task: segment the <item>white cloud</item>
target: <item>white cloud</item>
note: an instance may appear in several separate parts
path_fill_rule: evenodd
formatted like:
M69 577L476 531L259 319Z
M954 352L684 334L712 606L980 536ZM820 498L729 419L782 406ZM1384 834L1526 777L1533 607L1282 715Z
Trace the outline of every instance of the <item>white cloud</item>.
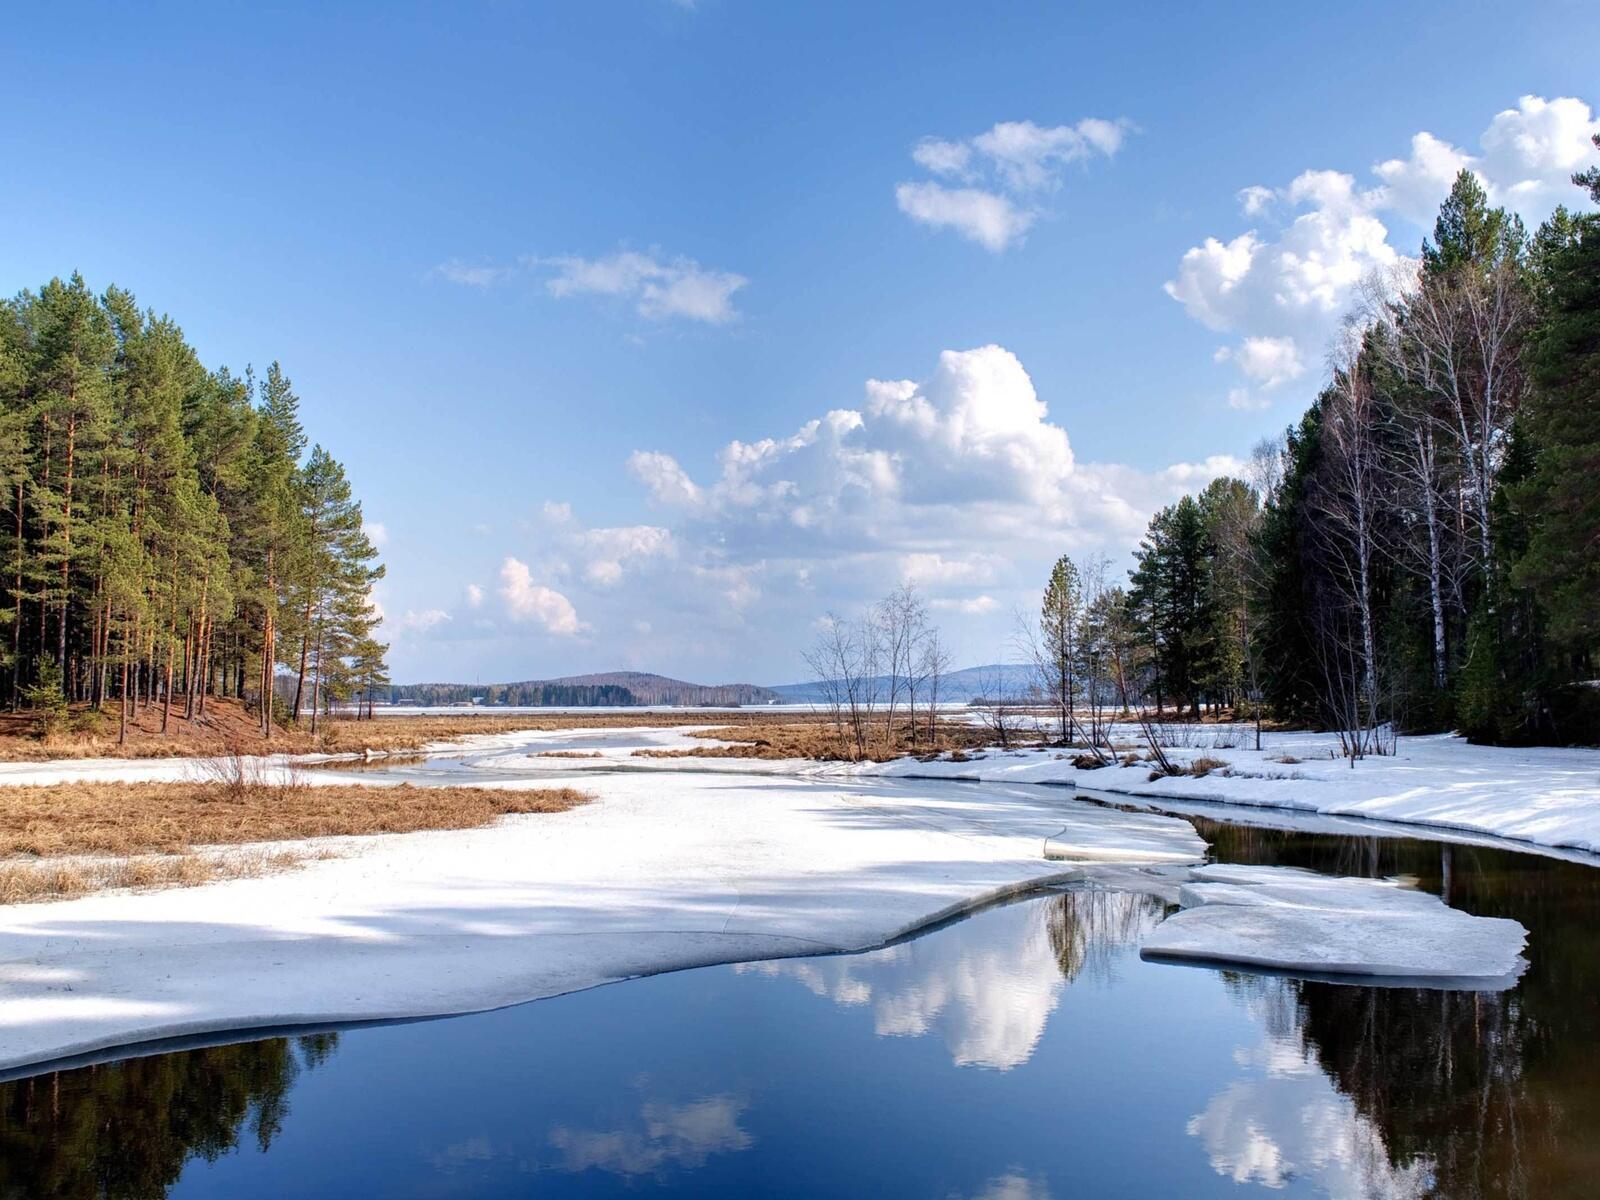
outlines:
M500 574L502 582L500 593L504 600L507 613L514 621L534 623L550 634L565 636L577 634L584 629L571 602L559 592L535 583L530 569L526 563L509 556L503 562Z
M482 606L485 596L484 590L479 584L469 583L465 586L467 603L470 608L476 609Z
M691 507L700 503L700 490L678 463L671 456L658 452L635 451L630 457L628 463L630 471L647 486L656 500L668 505L678 507Z
M1240 190L1237 196L1243 213L1247 216L1255 216L1267 210L1277 197L1273 189L1258 185L1251 185Z
M932 138L926 138L914 148L911 155L915 162L936 174L961 176L966 174L972 155L972 148L968 143Z
M472 264L459 259L452 258L435 266L429 273L430 277L442 279L450 283L482 289L486 289L508 281L516 274L515 267L491 264Z
M1571 176L1600 160L1592 140L1600 125L1588 103L1571 96L1550 100L1530 95L1521 97L1516 107L1498 112L1479 138L1480 154L1473 155L1426 131L1414 135L1409 156L1379 162L1372 170L1385 183L1384 205L1427 229L1459 170L1469 167L1479 177L1493 203L1514 209L1531 223L1541 220L1558 202L1572 206L1582 200L1570 183Z
M576 542L587 560L584 569L584 578L593 584L609 587L621 581L628 566L650 559L674 556L676 550L671 531L659 526L638 525L632 526L591 529L576 535Z
M647 254L624 250L603 258L587 259L575 256L557 256L536 263L556 271L545 283L550 294L559 297L587 294L632 299L638 314L649 319L664 320L676 317L712 324L724 324L739 318L732 302L733 295L748 284L748 279L735 273L705 268L687 257L666 258L654 250Z
M1430 224L1459 171L1471 162L1470 156L1424 131L1413 136L1410 155L1404 159L1392 159L1375 164L1373 171L1383 182L1385 187L1383 198L1385 205L1417 224L1426 226Z
M424 634L452 620L449 613L441 609L434 608L425 610L407 610L396 622L395 629L402 634Z
M1220 347L1214 356L1216 362L1233 361L1251 381L1269 389L1296 378L1305 371L1299 350L1293 339L1288 337L1246 337L1235 347Z
M1119 150L1132 126L1124 119L1085 118L1074 125L1044 127L1029 121L1000 122L981 134L962 140L925 138L912 149L911 159L930 173L965 185L953 188L932 180L899 182L895 190L899 210L919 223L954 231L996 253L1020 241L1041 214L1039 196L1059 189L1066 165L1096 155L1111 157Z
M376 548L382 549L388 542L389 537L386 525L380 522L363 521L363 530L371 544Z
M672 553L651 556L650 597L659 608L776 630L802 628L823 606L849 610L905 579L922 584L942 611L973 621L990 620L1035 593L1051 561L1063 551L1127 553L1155 508L1240 466L1225 455L1148 472L1116 464L1081 463L1021 363L1009 350L993 345L942 354L926 380L870 380L858 408L832 408L789 435L724 445L712 477L696 481L671 455L636 451L629 464L665 517L651 541L671 539ZM603 591L608 571L586 574L586 584ZM652 619L657 630L671 627L663 615Z
M1372 168L1375 184L1363 188L1352 174L1329 170L1307 170L1279 190L1253 184L1236 194L1246 218L1279 217L1276 227L1255 227L1228 238L1208 237L1185 253L1165 290L1196 320L1218 332L1239 335L1239 341L1222 347L1214 359L1235 366L1253 386L1229 392L1232 408L1266 407L1266 393L1304 375L1306 363L1320 360L1364 279L1405 268L1407 260L1391 241L1390 222L1400 219L1428 230L1457 173L1466 166L1479 175L1492 202L1513 208L1532 226L1560 202L1580 206L1583 194L1570 185L1570 174L1600 160L1589 138L1600 126L1588 104L1574 98L1547 99L1525 95L1516 107L1497 114L1480 137L1481 154L1473 155L1426 131L1413 136L1408 156L1378 161Z
M950 229L994 252L999 252L1020 239L1034 221L1036 214L1020 208L1005 196L973 188L947 188L937 183L925 182L897 184L896 197L899 209L914 220L933 227Z
M900 567L901 576L907 581L922 585L970 584L989 581L995 577L999 564L993 555L977 555L960 558L948 558L938 553L914 552L902 556Z

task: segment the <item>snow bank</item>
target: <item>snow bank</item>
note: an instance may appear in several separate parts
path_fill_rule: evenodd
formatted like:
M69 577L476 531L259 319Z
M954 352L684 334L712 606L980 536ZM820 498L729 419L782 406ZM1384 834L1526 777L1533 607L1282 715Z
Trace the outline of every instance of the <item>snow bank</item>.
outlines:
M584 781L597 801L567 812L510 817L490 828L328 841L343 856L270 877L143 894L104 894L67 902L0 907L0 1070L143 1040L238 1029L436 1015L490 1008L668 969L869 948L988 900L1084 870L1044 858L1045 842L1075 860L1199 861L1205 845L1182 819L1110 812L1045 788L974 789L933 783L801 780L650 771L590 775ZM543 772L526 772L522 787L549 779ZM517 785L484 772L487 784Z
M1391 981L1412 981L1498 989L1510 986L1526 964L1520 956L1527 933L1517 921L1474 916L1446 906L1438 897L1386 880L1327 876L1299 869L1212 864L1195 870L1178 892L1182 909L1147 935L1140 949L1143 957L1249 967L1317 976L1391 977Z
M1548 847L1600 853L1600 750L1576 748L1510 748L1477 746L1450 735L1398 738L1397 754L1349 762L1338 757L1334 735L1305 733L1265 734L1261 752L1232 745L1254 745L1251 731L1204 725L1180 733L1193 744L1165 751L1180 766L1204 755L1225 765L1201 777L1181 776L1151 779L1149 763L1081 771L1059 750L993 751L966 761L906 759L847 768L859 774L1014 783L1048 783L1129 796L1294 809L1329 815L1373 819L1498 837ZM1119 742L1136 743L1137 731L1118 727L1114 735Z

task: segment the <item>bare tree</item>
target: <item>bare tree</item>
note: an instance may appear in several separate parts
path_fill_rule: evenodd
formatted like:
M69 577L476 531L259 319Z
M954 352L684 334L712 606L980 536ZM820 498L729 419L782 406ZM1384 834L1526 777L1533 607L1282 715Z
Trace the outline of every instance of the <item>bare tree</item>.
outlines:
M1378 417L1368 365L1362 358L1362 330L1351 325L1333 363L1334 380L1323 416L1324 471L1313 497L1315 531L1329 566L1329 577L1338 588L1342 602L1354 615L1359 647L1359 693L1365 724L1377 724L1378 671L1372 577L1377 547L1377 521L1381 475L1376 434Z
M1400 336L1396 361L1408 379L1438 401L1434 421L1439 434L1450 439L1463 468L1464 512L1472 527L1478 567L1487 588L1493 569L1491 506L1513 416L1521 400L1525 380L1519 350L1532 318L1531 302L1517 264L1509 257L1486 270L1465 266L1443 275L1426 278L1404 299L1397 318Z
M937 730L939 695L943 679L949 668L949 657L942 643L938 629L930 626L922 642L919 657L919 672L925 688L927 721L927 736L930 747L937 748Z
M1123 708L1138 724L1152 760L1162 775L1173 775L1177 770L1165 753L1149 714L1129 661L1136 641L1135 635L1128 622L1126 604L1118 604L1110 611L1107 632L1107 646L1111 661L1112 676Z
M915 671L918 648L926 633L928 619L926 606L914 585L908 582L898 586L875 607L872 620L876 627L885 675L886 701L883 738L887 747L894 745L895 721L902 696L912 708L912 722L914 726Z
M830 612L825 617L817 639L803 657L816 680L832 716L836 731L851 749L853 759L867 757L876 689L877 652L875 630L871 621L850 622Z
M973 705L981 722L1002 748L1009 748L1019 740L1026 723L1026 708L1004 666L998 664L980 680L980 694Z

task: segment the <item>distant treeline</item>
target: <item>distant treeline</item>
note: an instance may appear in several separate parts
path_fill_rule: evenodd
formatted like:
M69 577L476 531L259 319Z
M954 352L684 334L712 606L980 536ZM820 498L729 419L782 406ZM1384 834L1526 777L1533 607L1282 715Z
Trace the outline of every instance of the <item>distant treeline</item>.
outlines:
M643 703L629 689L615 685L578 685L530 681L518 683L476 686L455 684L421 684L392 686L388 689L390 702L425 705L458 705L476 702L485 705L523 707L554 706L569 707L637 705Z
M442 684L434 683L399 685L386 688L392 703L439 705L476 703L497 706L596 706L661 705L695 707L724 707L770 703L780 699L777 692L747 684L701 685L643 671L617 671L569 677L495 684Z

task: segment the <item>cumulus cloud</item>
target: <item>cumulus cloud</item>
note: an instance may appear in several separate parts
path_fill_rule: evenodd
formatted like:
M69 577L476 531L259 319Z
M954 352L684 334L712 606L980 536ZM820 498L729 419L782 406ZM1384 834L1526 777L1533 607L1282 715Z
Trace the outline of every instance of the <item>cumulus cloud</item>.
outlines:
M1233 361L1244 375L1252 381L1268 388L1272 388L1297 377L1305 371L1299 349L1293 339L1288 337L1246 337L1235 347L1220 347L1213 358L1218 362Z
M627 464L655 514L649 521L591 527L570 504L539 502L501 554L493 597L468 582L459 618L430 636L498 639L512 655L518 639L591 635L619 665L775 681L796 668L784 667L823 611L856 612L902 581L915 582L936 611L954 655L965 663L995 660L1011 644L1011 611L1034 608L1050 565L1060 554L1108 553L1122 562L1155 509L1242 465L1219 455L1150 469L1081 459L1059 415L1070 411L1071 395L1044 399L1018 357L1000 345L941 353L919 377L874 379L786 433L725 443L694 473L664 451L640 447Z
M716 472L698 481L670 454L636 451L629 466L665 519L648 545L672 548L649 559L662 574L652 577L652 600L669 604L676 588L702 605L714 597L731 619L765 619L783 612L786 626L800 628L822 606L850 608L902 580L917 582L943 611L982 620L1031 595L1056 555L1102 550L1121 555L1137 540L1154 508L1241 466L1226 455L1145 472L1120 464L1082 463L1017 356L1000 345L942 353L927 379L868 380L858 407L830 409L787 435L727 443L716 457ZM603 573L585 577L590 586L605 585Z
M575 540L585 557L584 578L593 584L608 587L619 583L630 565L656 558L673 557L676 547L670 530L658 526L636 525L632 526L589 529L575 535Z
M1516 107L1498 112L1479 138L1480 153L1471 154L1424 130L1413 137L1409 156L1379 162L1372 170L1384 183L1383 204L1420 225L1430 226L1438 206L1460 169L1469 168L1480 178L1493 203L1514 209L1531 223L1543 218L1558 203L1573 204L1579 197L1570 184L1571 176L1600 160L1592 140L1600 125L1587 102L1569 96L1550 100L1530 95L1521 97Z
M1021 238L1036 218L1036 214L1020 207L1007 197L975 188L947 188L935 181L897 184L896 197L900 211L920 223L936 228L950 229L994 252L999 252Z
M687 257L668 258L653 250L649 253L624 250L594 260L575 256L560 256L542 260L540 265L555 270L545 285L552 296L598 295L631 299L639 315L652 320L679 318L719 325L736 320L739 315L732 303L734 294L748 284L748 278L731 272L706 268Z
M534 624L553 635L570 636L581 632L584 628L573 605L563 594L534 581L531 570L526 563L508 555L502 565L500 575L502 582L500 593L504 601L507 614L514 621Z
M1214 331L1238 336L1215 353L1215 361L1236 367L1250 385L1229 391L1231 408L1265 408L1273 391L1304 375L1306 363L1320 360L1364 279L1404 268L1408 262L1392 241L1390 224L1398 220L1428 228L1459 170L1469 168L1479 176L1492 202L1512 208L1533 225L1558 203L1581 204L1582 196L1570 183L1570 174L1600 160L1590 137L1600 126L1588 104L1578 99L1524 96L1515 108L1496 114L1480 137L1480 153L1472 154L1426 131L1412 137L1408 155L1379 161L1372 167L1373 183L1364 187L1353 174L1332 170L1307 170L1279 189L1254 184L1237 193L1243 215L1263 223L1231 237L1208 237L1185 253L1164 290L1195 319Z
M1029 120L996 123L991 129L967 139L925 138L911 150L913 162L941 180L910 181L898 183L895 194L899 210L921 224L954 231L996 253L1019 242L1041 214L1041 197L1060 188L1064 171L1068 164L1096 156L1111 157L1119 150L1132 127L1128 121L1087 118L1073 125L1041 126Z
M363 521L363 530L368 539L375 548L381 549L388 543L389 537L386 526L382 522Z

